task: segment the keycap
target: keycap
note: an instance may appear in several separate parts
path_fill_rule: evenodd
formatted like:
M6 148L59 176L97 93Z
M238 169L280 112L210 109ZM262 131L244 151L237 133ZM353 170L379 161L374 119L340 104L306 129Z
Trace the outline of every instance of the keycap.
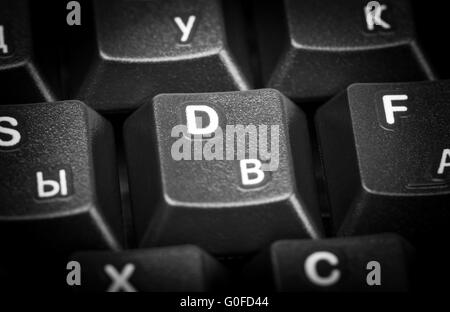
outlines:
M243 254L255 251L275 240L283 238L319 238L322 232L316 200L316 195L307 124L303 113L291 102L275 90L264 89L260 90L216 93L180 94L163 94L145 102L124 124L124 137L129 173L130 191L136 230L141 247L162 245L195 244L214 254Z
M115 165L114 144L111 125L79 100L48 103L5 105L0 105L0 187L0 243L4 250L19 250L29 252L36 249L42 252L69 252L75 249L119 249L121 240L121 217L119 191Z
M241 45L236 48L236 43L245 40L237 28L225 29L224 13L219 0L197 0L185 2L168 0L144 1L100 1L93 2L94 39L92 50L92 57L84 57L90 64L83 64L80 54L90 45L73 39L68 52L72 51L70 63L74 64L69 70L75 78L82 82L69 81L69 92L73 98L82 100L98 111L127 111L135 109L144 98L154 96L160 93L179 92L198 92L244 90L252 87L249 79L246 51ZM85 31L87 38L89 30L86 26ZM235 14L237 20L240 14Z
M244 272L248 285L247 289L264 290L273 290L281 292L319 292L356 291L361 292L384 291L408 291L411 286L412 265L414 257L414 251L411 245L399 236L394 234L382 234L377 235L342 238L334 238L319 240L286 240L278 241L271 245L270 249L263 252L245 267Z
M69 289L81 291L135 292L198 292L220 290L228 283L228 273L222 265L198 247L190 245L180 246L164 247L148 249L130 250L119 252L93 251L79 252L73 255L68 263L69 271L75 272L76 268L81 268L79 277L80 285L77 285L77 274L68 275Z
M392 1L386 0L373 1L365 0L336 1L332 0L320 1L308 0L302 1L288 0L283 2L265 2L255 1L256 19L261 57L263 78L265 86L277 89L294 101L307 103L332 97L352 83L363 82L393 82L426 80L434 78L434 74L425 59L415 33L413 18L409 2L405 0Z
M17 104L30 102L51 101L55 100L57 91L57 86L50 83L55 82L57 69L57 59L53 50L32 36L32 31L29 1L23 1L3 0L0 4L0 89L1 87L0 98L1 104ZM42 58L37 57L42 54L45 54L46 62L43 62L47 65L45 69L41 68Z
M450 151L448 144L450 138L448 128L447 117L450 112L448 106L450 85L448 81L431 82L370 84L355 84L320 108L316 117L316 123L326 179L326 187L336 229L340 235L355 235L390 231L400 233L413 243L427 244L446 237L450 220L450 212L446 204L449 197L448 166Z

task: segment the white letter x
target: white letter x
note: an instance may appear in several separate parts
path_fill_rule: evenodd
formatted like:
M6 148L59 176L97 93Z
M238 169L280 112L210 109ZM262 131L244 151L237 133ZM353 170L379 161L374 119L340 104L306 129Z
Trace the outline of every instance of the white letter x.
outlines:
M110 292L117 292L120 290L127 292L136 292L137 290L130 284L128 280L135 270L135 266L132 264L126 264L123 269L121 273L118 272L114 266L107 264L104 269L109 276L113 282L110 286L107 291Z

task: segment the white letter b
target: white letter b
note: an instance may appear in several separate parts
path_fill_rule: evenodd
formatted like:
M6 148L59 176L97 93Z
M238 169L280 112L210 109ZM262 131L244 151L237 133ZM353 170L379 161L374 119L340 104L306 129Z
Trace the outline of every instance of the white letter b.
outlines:
M257 159L241 159L240 162L241 179L242 183L244 186L255 185L261 183L264 179L265 176L264 171L261 170L261 161ZM250 176L251 174L255 175L252 179Z

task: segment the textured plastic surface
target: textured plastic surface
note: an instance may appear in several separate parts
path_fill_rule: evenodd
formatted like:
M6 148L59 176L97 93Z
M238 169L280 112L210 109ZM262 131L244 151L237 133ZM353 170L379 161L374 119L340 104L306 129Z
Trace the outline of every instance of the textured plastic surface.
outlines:
M266 15L257 15L257 22L261 33L259 37L265 86L279 90L293 100L303 102L322 99L333 96L352 83L363 82L392 82L425 80L435 77L424 59L416 38L411 10L408 0L381 1L386 7L380 17L390 25L389 29L375 28L370 32L366 24L364 10L369 1L357 0L338 1L332 0L321 1L309 0L302 1L286 0L278 23L283 24L276 28L267 19L277 18L268 15L269 9L262 10ZM281 49L273 43L273 36L283 39ZM269 27L275 29L277 33L270 36L273 31ZM272 1L274 7L278 1ZM259 5L257 0L255 6Z
M148 101L127 120L124 130L127 158L130 174L130 187L136 226L142 246L171 244L194 243L214 253L245 253L253 251L277 239L283 238L310 237L316 238L322 235L315 190L306 120L300 110L276 90L264 89L252 91L217 93L160 95L153 102ZM178 138L171 135L173 127L187 123L183 118L186 105L201 105L212 107L219 112L220 125L256 125L279 125L279 169L267 173L268 179L264 184L249 188L242 186L238 160L178 160L174 160L171 153L172 145Z
M359 84L353 85L320 109L317 115L317 125L325 170L329 198L336 226L340 227L340 233L346 235L391 231L403 234L414 241L420 240L424 242L431 237L444 237L450 223L450 211L447 204L450 190L447 169L439 171L445 150L450 139L447 125L450 112L448 104L450 85L448 81L432 82L383 84ZM386 102L384 97L393 95L408 98Z
M58 251L69 251L81 248L119 248L121 235L121 217L117 175L115 170L114 142L110 125L100 116L81 102L75 101L0 106L0 116L17 119L17 126L13 127L8 122L1 122L3 129L13 129L21 134L20 143L10 147L0 146L0 228L2 245L11 245L15 248L33 248L38 247L48 249L58 248ZM48 181L58 182L60 191L52 194L56 187L48 185ZM11 142L11 136L3 131L1 138L7 142ZM63 189L63 181L59 173L62 169L65 174L65 193ZM43 191L39 192L39 185L44 185ZM40 183L37 175L42 174ZM15 240L7 239L13 235ZM47 186L42 182L47 180Z
M83 100L97 110L106 111L119 111L135 109L144 98L167 92L198 92L244 90L250 88L247 75L243 73L236 60L241 55L233 55L233 48L228 43L221 4L216 0L199 0L183 2L172 1L94 1L95 40L91 63L69 69L75 74L86 66L90 67L80 86L72 86L72 97ZM187 27L189 20L193 15L195 18L186 41L180 41L183 35L175 21L177 17L181 19L181 25ZM76 42L71 42L75 50L77 46L88 47ZM240 58L239 62L244 63L248 60Z

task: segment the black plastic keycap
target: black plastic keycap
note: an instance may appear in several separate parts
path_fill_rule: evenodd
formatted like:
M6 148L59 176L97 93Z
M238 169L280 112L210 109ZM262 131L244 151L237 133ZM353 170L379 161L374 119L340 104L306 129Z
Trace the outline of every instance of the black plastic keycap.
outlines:
M399 236L392 234L377 235L345 238L337 238L321 240L286 240L275 242L267 252L263 252L243 270L251 289L264 290L274 290L282 292L312 292L361 291L365 292L378 291L408 291L411 287L411 278L414 255L412 247Z
M44 101L55 101L55 85L50 86L49 79L49 75L45 75L39 63L37 50L46 50L45 56L47 59L45 73L56 72L56 67L58 60L53 52L42 42L33 37L32 31L29 1L2 0L0 4L0 104L17 104Z
M120 202L115 165L114 148L112 129L108 122L80 101L66 101L51 103L0 105L0 243L3 249L25 250L36 249L48 252L66 252L78 249L119 248L121 235L121 219Z
M130 189L137 232L143 246L191 243L198 245L213 253L230 254L252 252L277 239L287 238L320 237L321 229L316 198L307 124L303 113L291 102L276 90L264 89L251 91L193 94L164 94L147 101L127 120L124 129L125 141L130 180Z
M450 193L449 169L450 163L450 133L448 127L450 85L449 81L433 82L381 84L357 84L353 85L319 109L316 118L320 146L322 153L329 199L336 227L341 235L351 235L391 231L400 233L413 242L428 244L431 238L435 241L447 237L450 223L450 210L447 205Z
M70 261L77 261L81 269L81 286L70 282L70 289L74 290L89 291L130 292L196 292L220 290L228 283L227 270L213 258L196 246L180 246L155 248L151 249L130 250L119 252L79 252L70 257Z
M225 29L224 14L220 0L175 1L171 0L135 1L99 0L93 2L93 12L94 34L90 63L85 63L89 58L80 59L83 48L90 45L76 40L70 42L73 67L69 69L74 77L83 76L78 81L69 81L72 97L82 100L97 110L106 111L134 110L144 98L167 92L198 92L244 90L249 89L250 85L246 69L247 57L242 45L236 46L235 42L242 41L234 28ZM85 36L77 35L83 39L89 36L89 28L84 28ZM239 13L235 12L235 25L238 25ZM86 74L81 72L87 68Z
M326 1L307 0L301 1L287 0L285 1L254 1L262 65L265 86L277 89L293 100L305 102L331 97L352 83L363 82L393 82L426 80L434 76L424 58L416 37L411 9L408 0L386 0L374 1L366 0Z

